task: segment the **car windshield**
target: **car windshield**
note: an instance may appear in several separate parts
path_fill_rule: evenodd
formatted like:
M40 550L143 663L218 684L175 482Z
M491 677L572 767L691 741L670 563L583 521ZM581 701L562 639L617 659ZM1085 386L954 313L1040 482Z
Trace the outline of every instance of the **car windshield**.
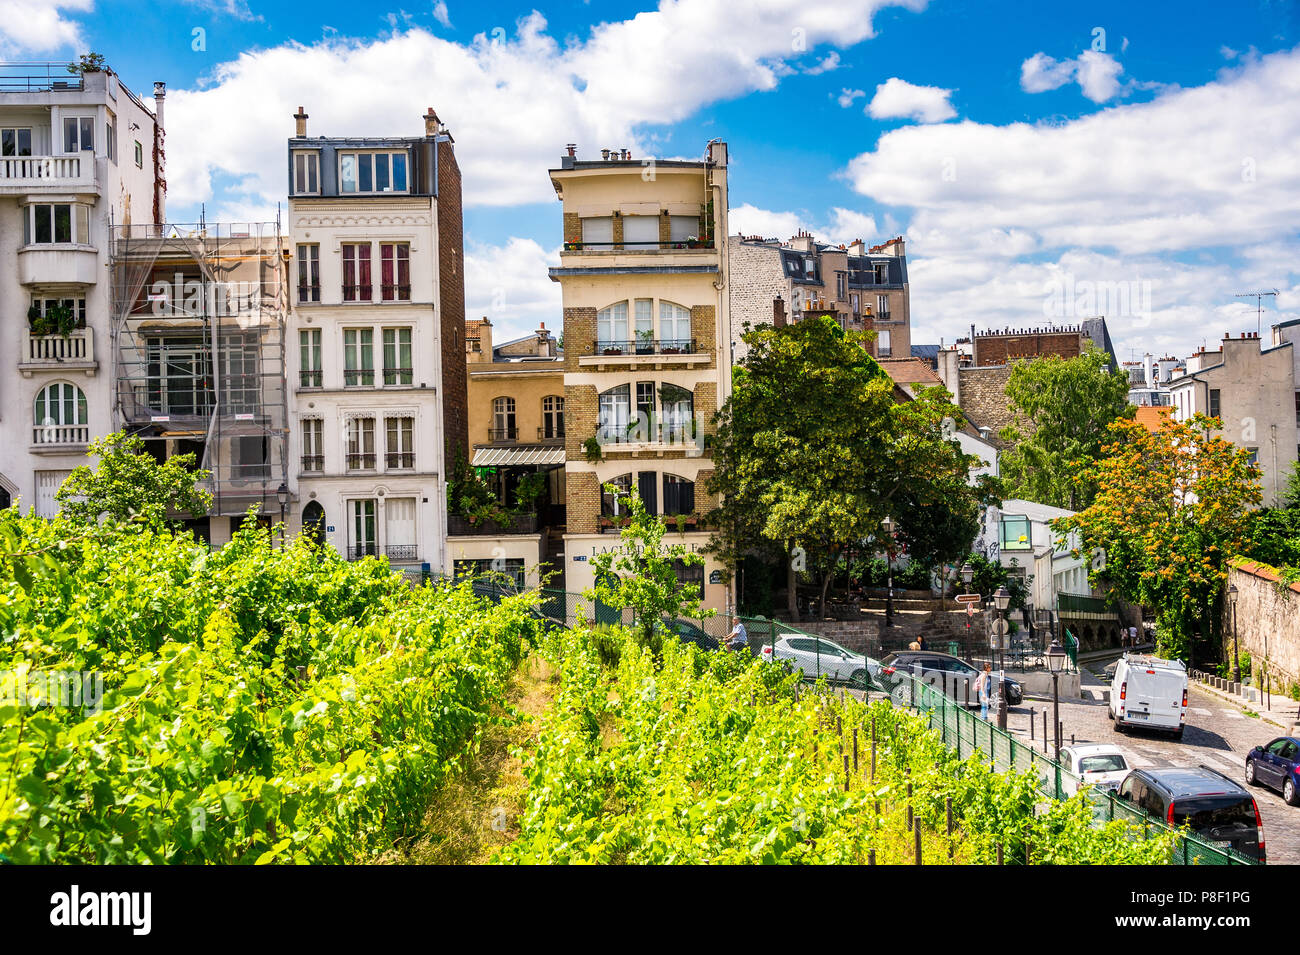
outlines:
M1173 808L1174 826L1182 826L1186 821L1194 832L1217 831L1225 837L1232 832L1254 831L1256 825L1254 804L1249 795L1223 794L1176 799Z
M1105 754L1081 757L1079 764L1079 771L1084 773L1091 772L1110 772L1123 771L1128 768L1124 757L1119 754Z

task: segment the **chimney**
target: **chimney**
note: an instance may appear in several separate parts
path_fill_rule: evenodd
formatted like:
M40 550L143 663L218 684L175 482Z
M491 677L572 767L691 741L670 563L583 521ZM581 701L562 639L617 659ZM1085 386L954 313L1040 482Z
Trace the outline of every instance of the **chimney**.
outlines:
M773 301L773 325L777 328L782 328L786 326L786 313L785 302L779 294Z
M571 158L576 158L576 144L570 143L566 145L567 156Z
M299 106L298 112L294 116L296 127L295 134L296 138L305 138L307 135L307 124L308 114L306 114L302 106Z
M161 129L165 128L164 123L164 101L166 94L166 83L159 81L154 83L155 115L156 126Z
M428 107L426 112L423 117L425 126L425 133L426 137L433 137L439 132L440 126L440 122L436 113L432 107Z
M601 148L602 161L609 161L610 151L608 148Z

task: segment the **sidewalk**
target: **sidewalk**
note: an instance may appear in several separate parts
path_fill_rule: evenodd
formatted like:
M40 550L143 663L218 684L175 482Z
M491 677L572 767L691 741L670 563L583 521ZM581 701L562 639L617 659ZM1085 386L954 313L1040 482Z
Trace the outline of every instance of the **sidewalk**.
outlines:
M1280 728L1289 734L1295 735L1300 728L1300 703L1283 694L1271 693L1271 699L1255 688L1242 686L1242 694L1232 692L1230 683L1195 670L1191 681L1199 690L1246 710L1258 713L1261 719Z

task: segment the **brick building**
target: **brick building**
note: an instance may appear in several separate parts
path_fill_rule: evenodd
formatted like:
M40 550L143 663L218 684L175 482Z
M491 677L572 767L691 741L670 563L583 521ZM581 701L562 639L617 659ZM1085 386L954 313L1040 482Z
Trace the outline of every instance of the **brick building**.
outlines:
M643 175L647 167L623 151L602 150L602 160L579 161L573 146L549 176L563 205L563 247L560 266L549 273L562 287L564 316L565 478L566 492L565 587L572 592L592 586L591 557L618 546L619 514L615 497L602 491L605 484L638 491L649 511L663 516L670 527L669 540L698 553L710 539L697 520L713 506L704 487L713 470L708 448L713 416L731 390L729 277L726 245L728 200L726 143L712 142L703 161L655 160L653 177ZM725 609L729 595L722 566L710 557L705 565L678 569L683 583L700 587L706 607Z
M800 320L811 315L832 314L844 329L875 332L875 339L868 347L873 356L883 358L907 358L911 356L910 301L904 238L900 236L868 249L860 239L847 246L833 246L819 242L803 231L786 242L756 237L730 236L727 240L728 267L731 275L730 302L733 324L733 362L742 360L747 349L740 337L750 326Z

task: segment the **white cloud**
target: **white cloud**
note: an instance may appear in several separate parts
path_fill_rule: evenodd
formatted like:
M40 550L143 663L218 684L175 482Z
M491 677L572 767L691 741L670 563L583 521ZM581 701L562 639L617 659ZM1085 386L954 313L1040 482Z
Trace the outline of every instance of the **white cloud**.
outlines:
M1162 91L1148 103L1126 104L1061 124L997 126L967 122L895 129L849 163L847 174L857 191L882 205L911 212L906 224L916 341L960 334L968 324L1043 323L1046 283L1070 275L1077 282L1150 283L1150 314L1109 314L1112 336L1154 350L1190 350L1204 335L1221 336L1232 313L1215 310L1243 288L1298 285L1295 224L1300 218L1300 113L1291 106L1300 94L1300 51L1274 54L1224 70L1217 80L1200 87Z
M5 13L0 19L0 58L26 53L71 50L78 53L86 52L80 24L68 15L89 12L93 9L93 0L5 0Z
M1056 89L1073 81L1078 83L1085 97L1094 102L1105 102L1117 95L1122 88L1119 79L1124 67L1113 57L1105 52L1086 50L1073 60L1057 60L1041 52L1025 60L1021 68L1021 87L1025 92L1038 93Z
M208 10L215 14L243 21L258 21L263 18L259 15L254 13L250 7L248 0L183 0L187 4Z
M446 2L439 0L434 5L432 13L435 20L444 27L450 29L452 27Z
M937 123L957 116L950 102L951 90L935 87L914 85L894 76L877 87L875 95L866 108L867 114L877 119L896 119L905 118L914 119L922 123Z
M843 88L837 99L838 105L843 108L849 108L859 98L865 97L866 94L864 90L858 89Z
M817 75L836 70L840 65L840 55L838 51L832 50L825 58L812 67L804 70L804 73L811 75Z
M920 11L927 0L812 0L787 8L767 4L740 18L727 0L677 0L626 21L597 24L585 40L560 44L546 32L546 20L536 11L519 21L507 36L479 34L466 44L453 43L416 28L367 42L331 37L311 45L291 44L251 51L217 68L209 83L197 90L172 90L168 103L169 201L177 207L211 199L213 175L254 172L263 198L273 201L285 194L284 143L293 130L289 118L300 103L308 109L312 135L419 135L424 107L434 105L455 136L467 205L506 205L549 200L554 196L544 170L556 164L564 142L577 142L585 156L604 146L625 146L644 156L653 132L696 112L705 104L776 86L780 74L807 51L826 45L843 48L873 36L872 15L886 5Z
M766 210L747 203L730 209L729 216L731 234L754 235L786 241L801 230L811 233L818 241L831 244L848 243L860 238L870 244L877 242L879 234L874 216L842 207L833 207L829 220L819 220L806 212Z
M544 322L559 335L563 327L561 287L549 279L548 268L559 265L559 249L546 250L533 239L510 237L503 245L479 243L467 238L465 252L466 317L489 317L494 326L494 341L498 343L528 334Z

